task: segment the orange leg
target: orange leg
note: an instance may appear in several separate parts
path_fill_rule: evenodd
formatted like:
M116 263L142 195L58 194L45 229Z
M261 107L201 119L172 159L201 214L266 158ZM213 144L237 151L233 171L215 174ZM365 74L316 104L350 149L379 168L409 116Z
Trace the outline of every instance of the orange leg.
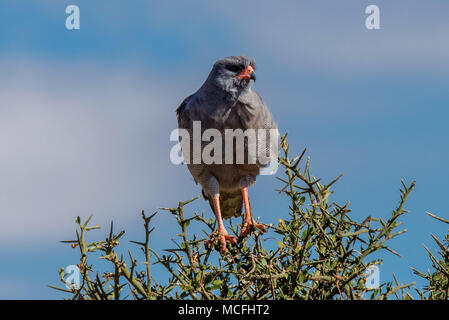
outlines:
M242 193L244 202L245 212L245 218L243 224L243 225L240 236L242 238L246 236L255 228L256 228L264 232L266 228L264 224L262 224L256 223L252 217L247 187L243 187L242 189Z
M219 196L217 195L218 196L214 196L213 201L214 207L214 211L218 225L219 236L219 240L221 245L221 253L224 253L226 249L226 241L230 241L232 244L236 244L236 240L233 236L229 235L223 223L220 206ZM206 242L206 245L210 247L212 245L213 241L212 239Z

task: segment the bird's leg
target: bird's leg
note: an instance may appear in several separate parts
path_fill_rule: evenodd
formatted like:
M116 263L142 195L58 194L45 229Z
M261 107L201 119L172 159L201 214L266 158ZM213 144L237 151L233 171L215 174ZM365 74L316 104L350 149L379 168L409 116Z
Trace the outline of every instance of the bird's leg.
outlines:
M220 205L219 195L213 196L214 211L218 225L219 236L219 240L221 245L221 253L224 253L226 249L226 241L230 241L232 244L236 244L236 240L233 236L229 235L223 223L221 212ZM205 244L210 247L213 243L213 239L208 240Z
M245 212L245 216L240 236L242 238L246 236L255 228L256 228L264 232L266 228L264 224L260 224L255 222L252 216L250 206L248 191L247 187L246 186L241 188L244 202Z

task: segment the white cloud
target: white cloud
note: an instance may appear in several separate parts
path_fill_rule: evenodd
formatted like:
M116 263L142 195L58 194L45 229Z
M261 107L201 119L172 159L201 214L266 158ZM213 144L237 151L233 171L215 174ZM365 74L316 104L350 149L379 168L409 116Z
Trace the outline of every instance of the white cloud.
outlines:
M67 237L67 230L73 235L74 219L77 215L87 216L94 212L97 221L107 224L110 220L119 217L125 221L129 215L135 218L143 208L154 208L177 200L183 182L190 182L185 168L173 168L169 161L169 134L176 124L174 111L181 98L167 91L170 85L162 82L168 80L151 78L131 67L98 68L88 64L73 66L43 61L10 60L8 65L3 65L0 77L0 95L2 99L0 110L0 210L1 214L0 241L3 245L22 243L32 239L38 242L47 240L54 241ZM175 185L173 181L177 175L181 175Z

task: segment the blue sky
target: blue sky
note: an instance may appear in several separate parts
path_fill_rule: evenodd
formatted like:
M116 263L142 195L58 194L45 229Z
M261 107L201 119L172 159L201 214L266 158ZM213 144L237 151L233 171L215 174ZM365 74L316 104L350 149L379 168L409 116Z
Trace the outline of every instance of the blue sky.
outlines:
M448 177L449 59L447 1L285 1L275 4L271 1L229 1L218 3L203 0L185 2L163 1L5 1L0 4L0 228L0 298L59 298L60 294L45 287L57 283L57 268L77 263L75 252L57 241L73 237L75 216L94 214L94 222L106 227L112 218L117 228L127 230L127 240L141 238L140 209L152 213L158 206L173 206L181 199L190 199L201 192L185 168L173 166L169 160L169 134L176 126L175 110L184 97L193 92L201 85L215 60L228 55L245 54L256 58L258 82L254 85L273 113L282 132L288 131L293 150L300 153L306 146L314 174L328 180L343 172L344 176L336 186L335 201L351 201L353 217L363 219L368 215L387 218L398 202L401 177L409 183L416 178L417 185L407 204L410 213L402 219L409 232L391 243L402 256L385 255L380 280L390 280L393 271L402 282L420 281L410 271L410 265L424 271L430 267L422 243L436 250L429 232L441 237L448 228L424 214L425 210L447 217L445 193ZM250 191L254 213L266 223L276 222L287 211L279 212L287 203L272 190L280 186L273 177L263 176ZM153 247L162 248L169 244L168 233L175 233L173 217L162 213L156 217L157 227L153 235ZM381 12L381 30L366 30L364 22L365 6L377 3ZM81 13L81 30L69 31L65 28L65 7L71 4L79 5ZM212 215L205 201L197 201L192 207Z

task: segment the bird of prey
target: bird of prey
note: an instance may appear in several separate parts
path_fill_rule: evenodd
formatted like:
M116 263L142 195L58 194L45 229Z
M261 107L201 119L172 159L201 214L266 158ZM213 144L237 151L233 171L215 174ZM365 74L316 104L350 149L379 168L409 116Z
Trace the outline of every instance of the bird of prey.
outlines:
M249 143L245 140L244 147L245 159L244 163L227 163L223 153L223 161L216 163L195 163L190 152L193 140L199 138L193 136L193 123L198 120L201 125L201 133L208 129L217 129L224 138L226 129L240 129L244 131L251 128L256 132L261 129L268 131L272 129L278 135L277 126L270 112L260 97L251 87L256 78L255 73L255 60L245 56L231 56L219 60L214 64L207 78L201 87L193 94L184 99L176 111L179 129L183 129L190 133L190 141L180 141L185 162L196 183L201 185L204 198L208 200L217 220L220 246L222 254L226 249L226 240L235 245L236 241L233 236L229 235L223 223L223 219L240 216L244 204L245 212L240 238L244 237L256 228L265 232L265 225L255 222L252 216L248 194L248 186L253 185L262 168L268 164L259 162L249 161L248 153ZM257 148L257 156L273 157L270 143L266 148ZM236 157L237 147L233 144L233 161ZM203 150L206 145L205 141L197 141ZM185 147L185 143L190 143L190 147ZM224 154L225 147L223 142L222 150ZM265 141L274 141L267 137ZM258 136L257 144L261 143Z

